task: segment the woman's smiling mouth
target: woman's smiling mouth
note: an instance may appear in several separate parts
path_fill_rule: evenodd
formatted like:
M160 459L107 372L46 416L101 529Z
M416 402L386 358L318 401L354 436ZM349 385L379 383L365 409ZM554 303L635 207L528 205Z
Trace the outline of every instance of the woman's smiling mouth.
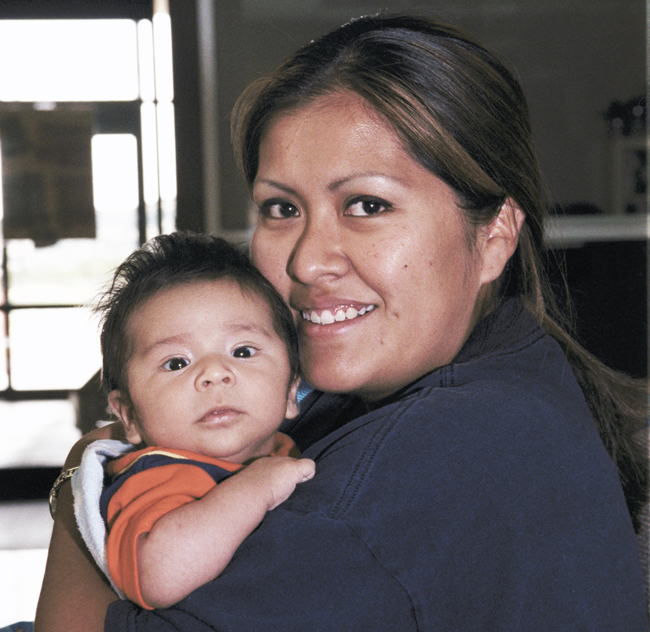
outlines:
M340 307L335 309L315 310L305 310L301 312L302 318L315 324L322 325L327 325L348 320L352 320L373 310L376 306L371 304L358 309L352 306L346 307Z

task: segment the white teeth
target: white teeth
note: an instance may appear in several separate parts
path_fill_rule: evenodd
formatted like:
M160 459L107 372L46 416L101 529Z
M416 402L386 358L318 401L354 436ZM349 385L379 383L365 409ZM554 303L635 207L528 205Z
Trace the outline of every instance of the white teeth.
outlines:
M308 320L315 324L326 325L347 320L351 320L359 316L361 316L371 311L375 308L375 305L368 305L358 310L354 307L350 307L345 310L343 309L336 309L333 315L332 310L323 310L320 315L315 311L303 311L301 315L304 320Z

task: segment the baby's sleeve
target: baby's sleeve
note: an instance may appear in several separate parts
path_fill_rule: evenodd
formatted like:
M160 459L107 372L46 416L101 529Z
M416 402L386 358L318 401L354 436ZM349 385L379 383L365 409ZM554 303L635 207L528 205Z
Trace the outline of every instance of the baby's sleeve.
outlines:
M114 582L128 599L147 609L152 609L143 599L140 589L137 560L137 544L140 536L149 532L157 520L174 509L203 497L216 485L215 480L202 468L186 463L173 463L140 472L129 477L108 502L107 521L109 534L107 541L106 552L109 571Z

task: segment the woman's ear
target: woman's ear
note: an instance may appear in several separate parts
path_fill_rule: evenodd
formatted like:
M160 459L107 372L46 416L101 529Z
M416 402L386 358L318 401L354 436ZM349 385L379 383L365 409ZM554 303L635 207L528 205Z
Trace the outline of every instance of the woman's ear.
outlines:
M288 392L287 399L287 407L286 409L285 418L292 419L296 417L299 413L299 409L297 399L297 393L300 381L300 379L296 378L291 385Z
M482 253L481 282L487 284L497 279L503 271L508 261L514 253L518 245L519 235L526 216L512 198L507 198L503 204L496 218L484 229Z
M108 396L108 402L110 407L113 412L120 420L125 428L125 432L128 442L134 445L139 445L143 440L136 421L132 405L124 398L119 390L112 390Z

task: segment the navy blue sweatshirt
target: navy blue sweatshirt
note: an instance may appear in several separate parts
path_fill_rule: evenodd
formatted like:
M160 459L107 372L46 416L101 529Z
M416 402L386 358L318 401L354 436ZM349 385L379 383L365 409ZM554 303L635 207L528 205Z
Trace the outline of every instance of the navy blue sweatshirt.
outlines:
M315 393L306 398L302 414L285 428L306 456L317 460L316 478L300 486L289 500L268 514L258 529L244 542L223 574L168 610L145 611L125 600L109 607L106 631L334 631L508 631L648 631L638 548L614 465L601 444L580 389L558 344L541 330L517 300L508 301L479 324L453 363L423 377L369 413L356 398Z

